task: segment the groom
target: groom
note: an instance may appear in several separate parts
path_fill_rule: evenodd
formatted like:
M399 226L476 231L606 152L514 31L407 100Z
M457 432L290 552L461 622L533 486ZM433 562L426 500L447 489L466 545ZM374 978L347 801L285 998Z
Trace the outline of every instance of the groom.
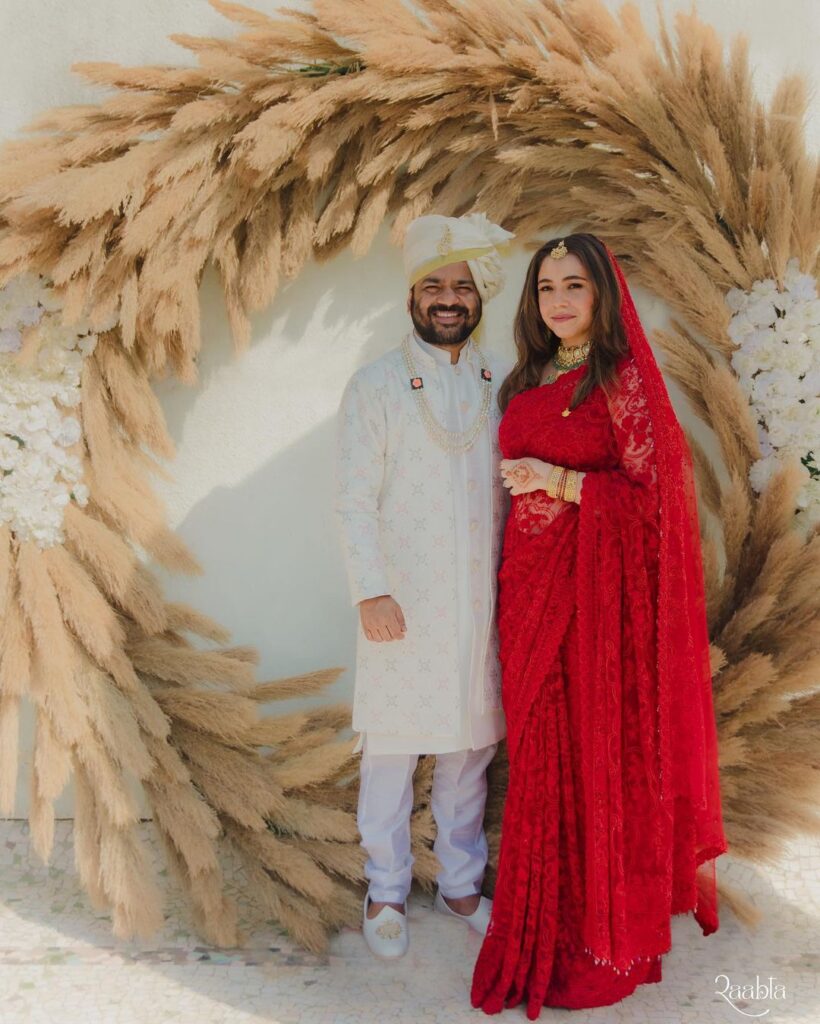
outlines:
M409 289L407 307L413 326L400 345L355 373L343 394L338 423L336 511L340 524L353 602L359 610L353 728L360 733L361 771L358 824L368 857L365 872L370 887L364 903L363 932L371 952L388 959L403 955L409 944L405 902L413 879L409 820L413 806L413 774L420 754L437 755L430 803L438 830L434 850L440 864L436 910L460 918L481 934L486 931L491 903L479 894L488 854L483 822L487 788L486 769L504 732L494 615L496 577L505 497L499 474L497 389L504 373L474 340L484 305L504 286L498 248L513 237L479 213L462 217L422 216L408 226L403 254Z

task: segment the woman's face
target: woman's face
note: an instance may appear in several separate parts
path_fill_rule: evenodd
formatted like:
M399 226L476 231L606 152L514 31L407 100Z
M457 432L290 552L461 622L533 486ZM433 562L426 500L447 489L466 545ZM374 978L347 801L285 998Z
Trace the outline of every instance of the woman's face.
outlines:
M558 260L548 256L543 259L539 268L537 285L540 315L543 321L566 346L578 346L589 340L595 305L595 294L593 285L583 264L575 254L570 253Z

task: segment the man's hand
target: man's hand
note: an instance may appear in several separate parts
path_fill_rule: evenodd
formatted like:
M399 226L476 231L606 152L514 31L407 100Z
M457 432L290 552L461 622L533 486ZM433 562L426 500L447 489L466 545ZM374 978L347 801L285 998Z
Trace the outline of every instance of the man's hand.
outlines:
M366 599L359 603L361 624L366 638L374 642L384 642L402 639L406 632L406 626L401 607L390 595L382 595L377 597Z
M518 460L508 459L502 460L500 464L503 481L503 485L508 488L512 496L527 493L546 488L549 474L553 467L551 464L532 457L526 457Z

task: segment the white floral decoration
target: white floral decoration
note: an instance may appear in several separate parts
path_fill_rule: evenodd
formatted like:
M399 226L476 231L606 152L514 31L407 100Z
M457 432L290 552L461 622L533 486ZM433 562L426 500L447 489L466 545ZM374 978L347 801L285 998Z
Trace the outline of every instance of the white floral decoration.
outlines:
M52 546L63 541L62 523L65 506L72 500L83 507L88 502L88 489L82 481L82 460L78 452L82 437L81 421L73 412L80 404L80 384L83 359L94 350L97 338L86 322L62 325L60 301L47 280L35 274L23 274L0 289L0 523L7 524L19 538L36 542L40 547Z
M736 346L730 361L755 412L763 457L750 468L750 483L760 493L785 459L797 459L803 467L804 483L798 496L799 518L811 524L820 519L820 319L820 302L814 277L800 272L797 258L788 261L782 291L775 280L756 281L749 293L734 288L727 293L726 301L733 314L728 329L729 336Z

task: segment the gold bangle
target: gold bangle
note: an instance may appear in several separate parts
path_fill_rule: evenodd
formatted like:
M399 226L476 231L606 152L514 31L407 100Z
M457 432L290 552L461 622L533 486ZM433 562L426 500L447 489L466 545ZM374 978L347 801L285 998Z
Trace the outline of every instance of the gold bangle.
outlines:
M553 466L547 478L546 492L551 497L557 497L558 489L558 484L562 470L561 466Z
M574 502L575 500L577 485L577 471L568 471L565 492L565 500L569 502Z

